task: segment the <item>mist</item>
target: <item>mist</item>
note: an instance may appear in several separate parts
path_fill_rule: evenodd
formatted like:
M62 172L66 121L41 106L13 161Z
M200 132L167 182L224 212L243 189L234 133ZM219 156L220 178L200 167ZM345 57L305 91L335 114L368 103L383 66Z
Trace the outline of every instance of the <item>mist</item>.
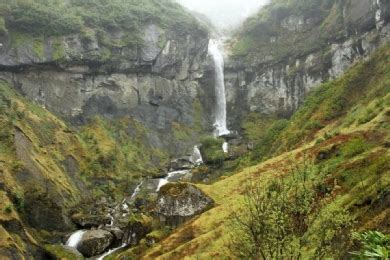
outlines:
M263 6L269 2L269 0L176 0L181 4L189 9L189 10L198 12L203 14L207 16L219 30L227 30L238 25L246 18L257 11Z

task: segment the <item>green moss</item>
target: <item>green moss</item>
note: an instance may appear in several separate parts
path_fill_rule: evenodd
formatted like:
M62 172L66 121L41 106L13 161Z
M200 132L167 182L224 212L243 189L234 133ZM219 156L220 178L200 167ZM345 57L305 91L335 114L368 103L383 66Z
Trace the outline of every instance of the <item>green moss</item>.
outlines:
M60 37L57 37L54 39L53 48L52 58L57 61L60 60L65 57L65 51Z
M4 34L8 33L8 28L7 30L6 25L4 17L0 16L0 34Z
M219 165L220 166L222 165L226 157L226 155L222 149L222 146L225 141L221 138L209 137L205 137L201 139L201 146L200 148L203 159L207 164Z
M368 150L369 146L363 138L355 138L343 145L342 150L342 152L345 157L353 157L362 153Z
M203 129L203 123L204 114L203 107L199 99L195 99L193 103L193 109L195 113L194 118L194 128L196 132L201 133L202 133Z
M63 246L59 245L46 245L45 248L51 255L58 259L69 259L80 260L85 259L79 254L77 254L67 249Z

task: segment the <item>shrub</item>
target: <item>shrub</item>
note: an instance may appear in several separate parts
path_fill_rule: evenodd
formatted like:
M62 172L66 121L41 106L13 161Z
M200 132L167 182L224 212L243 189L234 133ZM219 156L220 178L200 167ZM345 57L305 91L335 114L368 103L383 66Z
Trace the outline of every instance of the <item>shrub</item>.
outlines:
M218 165L222 165L224 161L226 156L222 148L224 141L225 143L224 139L220 138L208 137L203 137L201 141L202 146L201 144L200 150L203 158L206 163L211 164Z
M360 154L364 152L368 149L368 145L367 144L363 138L356 138L351 140L342 147L342 153L345 157L350 158Z
M357 252L351 252L351 254L356 256L360 259L389 259L390 255L390 235L386 235L377 231L368 231L363 233L353 233L353 238L361 244L361 250Z
M11 213L13 208L11 204L8 204L4 209L5 213L11 214L9 213Z

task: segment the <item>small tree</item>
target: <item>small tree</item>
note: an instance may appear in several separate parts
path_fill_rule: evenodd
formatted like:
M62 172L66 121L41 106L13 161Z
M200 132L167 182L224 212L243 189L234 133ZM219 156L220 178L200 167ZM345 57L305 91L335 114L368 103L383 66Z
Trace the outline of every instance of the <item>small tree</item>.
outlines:
M347 244L350 240L350 229L352 225L352 218L346 210L337 206L322 208L316 199L316 187L318 180L324 177L320 168L316 168L311 160L307 155L303 154L301 163L297 164L290 160L290 174L278 178L270 183L266 189L262 188L251 183L247 184L243 206L240 212L234 212L231 219L232 234L229 249L236 257L244 259L303 259L303 252L308 248L314 248L313 257L318 260L331 255L339 257L348 248Z

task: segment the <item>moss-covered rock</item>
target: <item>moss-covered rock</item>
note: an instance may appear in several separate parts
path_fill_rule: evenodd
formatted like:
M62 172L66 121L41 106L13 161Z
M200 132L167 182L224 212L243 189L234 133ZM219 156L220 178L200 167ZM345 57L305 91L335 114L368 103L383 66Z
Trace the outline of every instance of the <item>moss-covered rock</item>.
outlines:
M189 219L207 210L213 206L214 201L194 185L185 183L169 183L160 188L156 204L155 211L162 222L173 226L177 226Z
M220 138L208 137L204 137L206 138L202 138L200 150L204 161L206 164L219 165L223 164L224 161L226 157L226 155L222 148L224 141L225 143L224 139Z
M45 248L49 256L53 258L54 259L67 259L82 260L84 259L83 255L74 248L69 247L61 245L46 245Z

